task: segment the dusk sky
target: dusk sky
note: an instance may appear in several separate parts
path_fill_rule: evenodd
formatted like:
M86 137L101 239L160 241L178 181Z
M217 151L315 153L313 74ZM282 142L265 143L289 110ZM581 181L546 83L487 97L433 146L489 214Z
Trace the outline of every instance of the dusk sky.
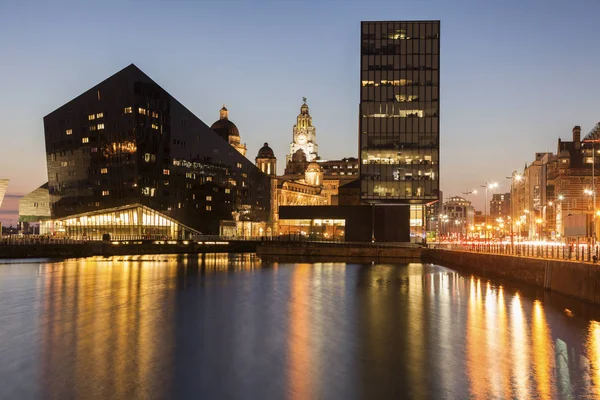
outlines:
M508 191L508 177L513 169L520 170L540 151L556 151L558 137L570 139L572 126L580 124L585 135L600 119L600 55L597 19L600 12L600 1L563 2L533 1L459 2L294 1L240 2L90 2L63 4L22 4L0 1L0 112L2 147L0 178L10 178L8 195L0 211L0 222L16 224L17 198L47 181L42 117L129 64L134 63L209 126L219 117L219 108L225 103L247 146L251 161L264 142L268 142L276 153L281 172L303 96L307 97L316 130L320 156L326 160L357 155L358 131L360 20L441 19L441 187L446 198L490 181L501 182L501 190ZM477 208L483 207L483 196L471 197Z

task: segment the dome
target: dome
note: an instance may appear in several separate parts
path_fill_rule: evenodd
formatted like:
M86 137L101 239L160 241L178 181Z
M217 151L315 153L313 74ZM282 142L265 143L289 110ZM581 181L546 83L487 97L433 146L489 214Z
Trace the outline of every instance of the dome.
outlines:
M224 140L229 141L229 137L232 136L239 138L239 131L236 125L228 119L228 111L224 104L220 112L220 119L211 125L211 129L221 136Z
M319 164L315 162L311 162L307 167L306 171L309 172L321 172L322 170Z
M257 157L258 158L275 158L275 156L273 150L267 145L269 144L265 142L263 147L259 150Z

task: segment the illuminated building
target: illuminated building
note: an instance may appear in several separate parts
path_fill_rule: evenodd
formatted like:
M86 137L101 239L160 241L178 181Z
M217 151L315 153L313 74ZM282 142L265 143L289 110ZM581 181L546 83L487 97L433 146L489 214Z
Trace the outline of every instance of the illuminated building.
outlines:
M241 141L239 131L237 127L233 122L229 120L229 112L224 104L220 111L220 119L215 122L211 125L211 129L218 133L219 135L239 152L244 156L246 156L247 149L245 144L242 144Z
M46 183L19 199L18 207L19 213L19 221L22 225L22 231L26 233L29 231L29 224L49 220L51 216L50 209L50 197L48 187L48 183ZM46 234L49 232L44 231L45 223L39 226L43 229L38 233L42 234Z
M6 193L7 188L9 181L8 179L0 179L0 206L1 208L4 197Z
M220 136L134 65L132 64L50 113L44 119L51 216L50 229L54 234L98 238L104 233L122 236L184 238L196 233L220 234L224 223L240 218L245 221L267 221L269 214L270 179ZM221 114L228 124L226 109Z
M311 162L318 159L318 146L316 142L316 129L312 123L312 118L309 112L309 108L306 102L306 98L303 98L303 103L300 110L300 113L297 117L297 122L293 128L293 140L290 146L290 153L286 158L286 165L293 161L306 160L304 161Z
M510 216L511 202L511 193L502 193L500 194L493 194L490 203L490 217L495 220L497 218L506 218Z
M362 202L384 208L401 205L410 207L410 228L415 241L425 235L424 216L424 206L439 199L439 105L440 21L405 21L361 22L361 52L359 137L361 193ZM409 230L391 219L385 218L388 223L397 225L399 230Z
M443 208L442 212L445 217L440 223L440 233L444 235L465 235L468 231L469 227L473 227L475 220L475 211L470 201L458 196L453 196L443 203Z

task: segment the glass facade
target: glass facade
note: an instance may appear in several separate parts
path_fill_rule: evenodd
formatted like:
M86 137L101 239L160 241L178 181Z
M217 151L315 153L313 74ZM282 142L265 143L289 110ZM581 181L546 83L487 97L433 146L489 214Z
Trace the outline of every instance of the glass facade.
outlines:
M144 206L134 205L98 211L56 220L42 222L44 225L43 232L55 236L65 236L73 239L88 240L101 240L104 233L111 234L111 240L140 240L149 239L156 240L187 239L197 232L156 211Z
M52 218L64 220L74 215L92 214L102 210L139 204L203 234L219 234L221 221L231 221L237 218L246 221L267 221L270 208L270 182L268 177L173 97L132 64L46 116L44 120L50 200Z
M407 21L403 22L361 22L361 70L359 139L360 155L361 201L371 203L426 204L438 199L439 183L439 65L440 50L439 37L440 21ZM422 219L416 215L410 220Z
M286 219L280 220L279 227L279 236L302 236L314 240L334 240L341 241L345 239L345 219Z

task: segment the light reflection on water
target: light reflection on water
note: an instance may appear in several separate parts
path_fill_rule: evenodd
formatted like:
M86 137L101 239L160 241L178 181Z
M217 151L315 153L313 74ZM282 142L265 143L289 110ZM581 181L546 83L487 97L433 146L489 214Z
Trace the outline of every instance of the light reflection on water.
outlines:
M503 285L436 266L417 264L400 265L290 264L264 263L252 255L215 254L195 257L162 255L80 259L54 263L0 264L0 399L9 398L305 398L422 398L541 398L597 398L600 394L600 312L595 307L530 288L509 284Z

